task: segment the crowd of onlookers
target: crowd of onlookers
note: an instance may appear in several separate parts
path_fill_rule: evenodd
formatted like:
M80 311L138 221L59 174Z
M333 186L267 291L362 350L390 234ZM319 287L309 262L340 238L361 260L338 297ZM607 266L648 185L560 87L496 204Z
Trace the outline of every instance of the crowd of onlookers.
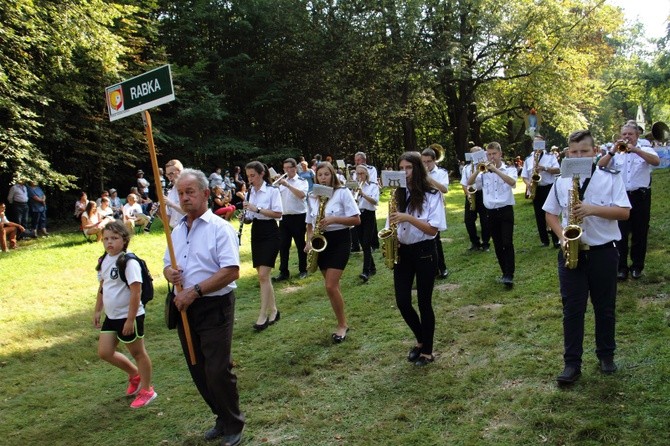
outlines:
M10 188L7 198L7 203L10 207L10 216L6 215L7 207L6 203L0 201L0 249L4 252L17 247L17 241L26 238L35 238L39 235L47 236L46 222L46 197L40 186L33 181L29 181L27 186L25 179L19 178L15 184Z

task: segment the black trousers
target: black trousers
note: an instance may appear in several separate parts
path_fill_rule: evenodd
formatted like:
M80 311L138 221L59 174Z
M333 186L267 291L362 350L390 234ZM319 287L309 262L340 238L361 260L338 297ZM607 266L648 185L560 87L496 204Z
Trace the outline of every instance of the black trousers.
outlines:
M465 198L464 222L471 244L475 246L481 246L488 247L490 243L490 230L488 220L488 212L483 203L483 194L481 190L475 193L475 209L473 212L470 208L470 203L466 196L466 200ZM481 231L481 243L477 232L476 221L479 216Z
M514 218L514 212L512 204L501 208L493 209L488 209L489 225L497 259L503 276L509 276L513 278L515 270L515 254L513 242Z
M645 262L651 209L651 189L642 188L634 191L628 192L628 197L632 206L628 220L619 220L618 223L622 238L617 243L619 255L619 263L618 267L620 271L628 271L627 261L628 262L629 247L628 238L631 237L630 249L631 265L631 269L643 270Z
M617 248L613 246L605 249L585 251L580 251L577 269L566 269L562 249L558 254L558 272L563 309L564 355L565 365L580 366L582 362L585 314L589 295L594 309L596 354L599 359L613 357L616 346L615 339L615 304L617 288L617 273L618 255Z
M546 213L542 208L547 198L552 186L551 185L541 186L538 185L536 189L535 197L533 201L533 205L537 229L542 244L549 244L549 236L551 236L552 242L554 244L558 243L558 237L554 234L552 230L547 228L546 217Z
M290 215L284 214L279 224L280 238L280 274L289 276L289 255L292 241L294 241L296 246L298 257L298 264L299 272L306 272L306 254L304 250L306 243L305 235L306 233L306 223L305 225L306 214L296 214Z
M217 418L216 424L223 429L226 435L234 434L242 431L245 423L245 417L240 411L236 376L232 370L231 348L234 318L235 300L234 291L226 295L197 299L189 306L187 313L196 361L195 365L190 364L189 356L182 323L179 317L178 330L179 336L192 379L201 395Z
M352 228L352 235L356 231L360 242L363 254L363 273L369 274L373 271L377 271L372 254L372 243L374 239L377 239L376 222L376 212L374 211L362 209L360 214L361 224Z
M13 214L13 218L11 221L18 224L22 225L27 231L29 228L28 222L29 214L29 206L27 202L25 203L14 202L12 205Z
M437 259L436 244L432 239L410 245L401 245L398 250L399 259L393 270L394 278L394 286L397 306L403 318L413 333L417 342L422 344L421 353L432 354L435 325L435 317L432 305L432 293L435 280L435 273ZM412 285L416 276L417 299L419 312L418 314L412 305L411 297Z
M440 232L438 232L435 237L435 242L437 257L436 267L435 271L437 275L447 270L445 262L444 253L441 241Z

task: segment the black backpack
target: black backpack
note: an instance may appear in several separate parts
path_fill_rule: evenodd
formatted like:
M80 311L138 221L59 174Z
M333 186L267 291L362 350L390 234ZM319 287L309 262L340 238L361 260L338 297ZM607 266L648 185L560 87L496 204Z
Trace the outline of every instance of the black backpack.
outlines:
M118 269L120 279L129 287L125 274L126 265L128 260L135 260L139 263L141 270L142 283L141 288L141 301L144 306L150 301L153 300L154 292L153 279L145 261L132 253L122 253L116 261L116 265ZM100 270L103 261L107 254L106 252L99 258L96 270Z

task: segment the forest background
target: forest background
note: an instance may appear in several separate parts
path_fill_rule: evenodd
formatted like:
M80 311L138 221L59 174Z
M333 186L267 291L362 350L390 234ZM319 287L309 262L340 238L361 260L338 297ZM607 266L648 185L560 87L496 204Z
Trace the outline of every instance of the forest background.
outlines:
M532 144L524 121L532 107L538 110L548 145L564 146L566 134L588 126L601 142L609 141L624 120L634 118L641 104L648 124L670 118L670 32L650 44L644 38L644 27L604 0L509 0L424 1L420 0L250 0L230 1L114 0L0 0L0 197L5 197L9 187L19 176L41 183L51 203L51 216L70 212L77 190L84 189L95 198L103 188L118 187L123 197L138 167L150 172L140 116L109 123L103 88L166 63L171 64L177 100L151 112L160 163L175 158L208 172L217 165L226 168L258 159L277 167L285 157L320 154L352 162L355 151L364 150L370 163L380 167L392 164L400 153L438 142L446 148L445 167L452 171L472 143L501 142L508 156L528 154Z

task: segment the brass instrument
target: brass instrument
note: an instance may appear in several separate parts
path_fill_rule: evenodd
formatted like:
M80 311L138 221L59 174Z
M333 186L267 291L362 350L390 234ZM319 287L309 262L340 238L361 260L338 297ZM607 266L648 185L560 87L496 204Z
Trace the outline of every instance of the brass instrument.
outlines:
M353 197L356 203L358 204L358 200L360 196L361 191L363 184L363 182L359 182L356 190L354 193Z
M272 186L276 186L280 181L286 178L287 178L288 175L289 174L285 173L283 174L273 181Z
M238 232L238 244L241 245L241 239L243 231L244 225L252 223L253 219L248 219L246 213L246 209L243 208L242 211L239 216L240 222L240 224ZM246 200L245 201L249 200L251 189L247 190Z
M659 121L652 124L651 131L652 136L655 141L662 143L666 141L670 140L670 129L666 123Z
M385 264L389 269L393 269L398 262L399 258L398 252L399 244L397 234L397 224L391 223L388 228L384 228L378 232L378 237L382 243L381 249ZM392 213L397 212L397 205L395 197L396 187L391 190L391 196L389 202L389 207L388 212L389 218Z
M427 148L434 150L435 154L435 163L439 163L444 160L445 155L445 151L443 147L439 144L436 143L432 144Z
M470 211L475 211L476 209L476 197L475 195L477 191L476 187L473 185L469 185L467 188L467 197L470 207Z
M311 247L307 256L307 272L311 274L315 272L318 268L318 254L326 249L327 245L327 240L322 234L319 223L325 216L325 207L330 197L324 196L318 196L319 201L319 205L316 219L313 230L312 236L310 242Z
M614 143L614 151L621 153L629 153L630 149L628 147L628 141L626 140L619 140Z
M565 241L563 248L563 252L566 268L571 269L577 268L579 252L579 244L583 231L580 225L581 221L574 215L574 206L580 203L579 194L579 175L573 175L572 182L572 188L568 200L567 213L568 211L568 225L563 228L562 234Z
M541 180L541 176L539 172L539 162L543 151L537 150L534 155L534 165L531 177L530 194L529 198L532 200L535 198L537 187Z
M481 162L477 164L477 168L480 173L482 173L489 172L492 164L491 162Z

